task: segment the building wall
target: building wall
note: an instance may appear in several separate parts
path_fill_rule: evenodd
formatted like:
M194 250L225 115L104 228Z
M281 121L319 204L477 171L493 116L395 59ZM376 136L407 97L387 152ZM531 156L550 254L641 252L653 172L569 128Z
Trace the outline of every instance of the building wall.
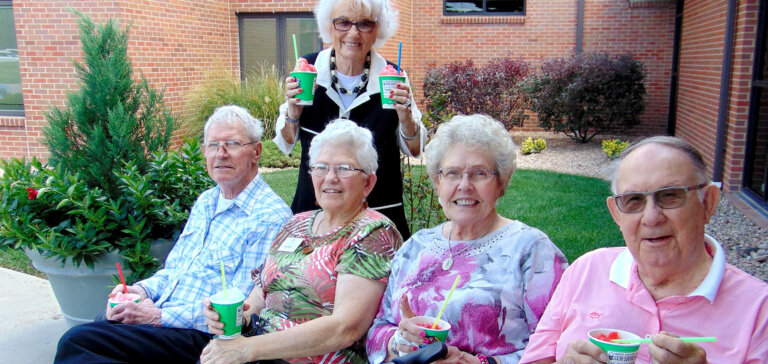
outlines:
M666 131L670 93L671 69L673 55L675 6L674 2L651 2L629 6L626 1L586 0L585 5L583 47L584 52L595 51L613 53L630 53L636 59L643 63L643 68L646 74L645 86L648 93L646 97L646 110L642 117L642 123L634 129L633 133L645 135L661 134Z
M711 174L712 173L716 152L717 123L720 104L726 102L726 134L723 182L725 191L738 191L742 183L745 152L749 99L755 43L758 0L739 1L736 19L735 34L733 43L734 53L732 60L731 83L727 99L720 100L723 54L725 43L728 1L686 1L684 10L680 65L680 79L678 97L676 135L685 138L701 151Z
M496 57L510 57L527 61L537 66L543 60L567 55L576 49L577 0L546 0L528 1L524 17L442 16L443 0L426 0L414 2L414 15L420 20L414 24L412 45L415 53L415 64L405 66L411 73L417 95L422 95L422 82L427 66L472 59L480 65ZM613 0L585 0L583 50L614 53L629 52L637 59L644 63L644 68L647 73L648 105L642 119L642 124L633 131L639 134L656 134L665 131L668 108L675 10L671 2L643 4L630 8L627 1ZM534 117L524 125L523 130L540 130Z

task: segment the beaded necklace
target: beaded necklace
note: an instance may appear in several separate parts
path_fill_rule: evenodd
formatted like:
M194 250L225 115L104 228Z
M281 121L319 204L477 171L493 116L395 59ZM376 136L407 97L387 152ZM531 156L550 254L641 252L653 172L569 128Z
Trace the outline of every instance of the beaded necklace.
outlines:
M371 52L369 51L366 56L366 59L364 65L364 72L358 85L354 89L350 91L341 86L338 79L337 74L336 67L335 49L332 49L331 52L330 64L331 76L334 87L340 93L345 95L354 96L360 93L366 86L369 78L370 68Z

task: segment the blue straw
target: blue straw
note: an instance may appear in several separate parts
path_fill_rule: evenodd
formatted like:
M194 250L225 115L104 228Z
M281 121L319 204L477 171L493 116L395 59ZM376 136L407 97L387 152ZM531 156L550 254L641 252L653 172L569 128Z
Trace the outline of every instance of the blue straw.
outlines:
M397 68L398 76L400 73L401 55L402 51L402 42L399 42L398 59Z

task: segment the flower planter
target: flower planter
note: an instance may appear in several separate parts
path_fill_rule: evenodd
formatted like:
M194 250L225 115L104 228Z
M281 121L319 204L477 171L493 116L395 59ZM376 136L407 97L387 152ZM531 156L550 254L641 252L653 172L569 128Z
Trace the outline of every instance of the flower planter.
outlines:
M33 266L47 276L66 321L70 327L80 324L90 322L105 309L107 296L111 291L113 286L112 275L116 273L116 263L120 262L125 274L130 274L121 256L115 252L110 252L94 263L94 268L90 269L82 263L80 267L75 267L68 257L63 266L57 258L46 258L35 250L25 250L26 254L32 261ZM150 253L163 264L168 253L174 244L174 240L160 239L152 243Z

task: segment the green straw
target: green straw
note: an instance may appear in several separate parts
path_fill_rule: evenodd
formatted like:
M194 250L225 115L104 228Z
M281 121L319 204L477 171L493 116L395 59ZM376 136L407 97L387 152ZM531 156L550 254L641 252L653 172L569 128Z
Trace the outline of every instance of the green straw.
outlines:
M692 342L716 342L716 337L679 337L680 340L687 343ZM650 343L652 342L650 338L645 338L641 339L614 339L610 341L617 343L625 344L644 343Z
M436 329L438 323L447 305L447 304L451 297L454 290L459 282L460 278L460 277L458 274L444 302L431 328L432 329Z
M296 35L292 33L294 51L295 53L296 63L297 65L299 61L299 57L297 47Z
M223 261L220 261L221 277L224 295L227 296L225 278L225 274Z

